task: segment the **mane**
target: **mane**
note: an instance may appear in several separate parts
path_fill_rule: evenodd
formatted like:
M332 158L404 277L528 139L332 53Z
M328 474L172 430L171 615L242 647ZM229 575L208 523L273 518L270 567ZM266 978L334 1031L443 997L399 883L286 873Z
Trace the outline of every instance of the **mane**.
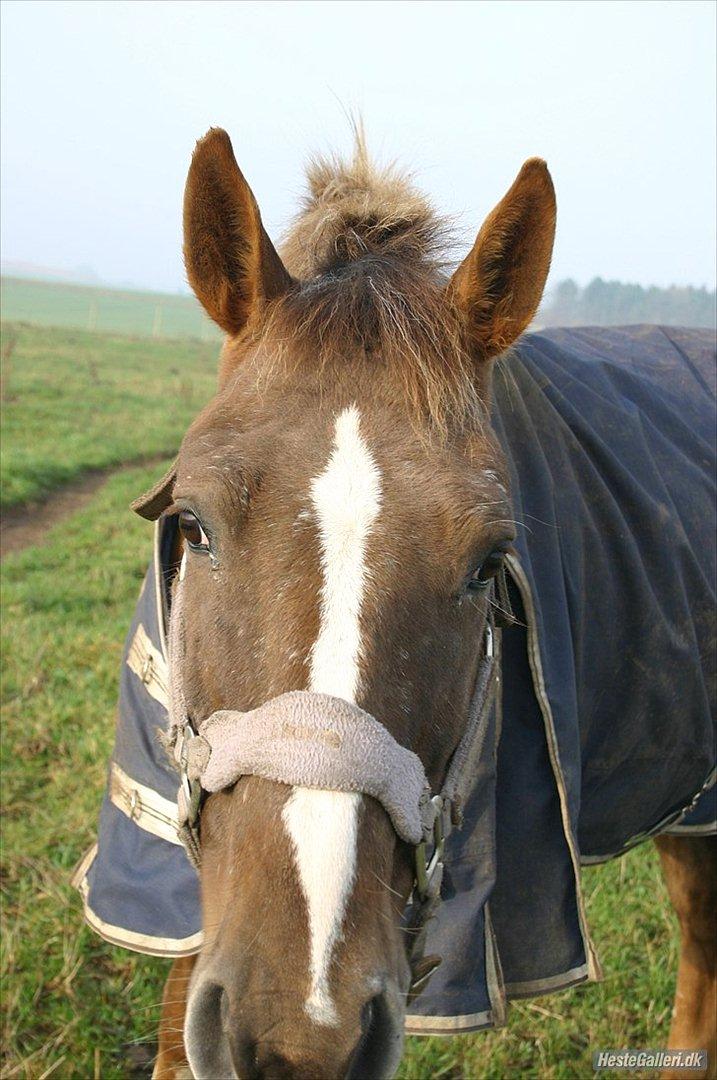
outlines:
M307 169L308 188L298 214L279 247L283 262L299 285L280 300L265 329L272 336L273 356L299 351L324 365L344 362L349 352L363 355L368 363L378 358L401 380L406 400L435 429L446 431L450 419L462 426L483 423L486 411L477 387L475 362L467 353L462 323L448 298L446 273L452 237L447 221L437 215L427 197L415 188L411 176L394 165L381 168L371 161L362 132L358 129L352 157L346 161L336 156L313 158Z
M410 174L393 164L381 168L370 158L362 130L356 128L353 156L346 160L336 156L315 156L307 166L307 191L302 200L300 211L284 238L281 248L282 259L290 273L301 280L314 279L348 263L360 260L371 253L412 262L419 260L435 269L441 269L445 262L448 239L447 223L437 215L427 197L415 187Z

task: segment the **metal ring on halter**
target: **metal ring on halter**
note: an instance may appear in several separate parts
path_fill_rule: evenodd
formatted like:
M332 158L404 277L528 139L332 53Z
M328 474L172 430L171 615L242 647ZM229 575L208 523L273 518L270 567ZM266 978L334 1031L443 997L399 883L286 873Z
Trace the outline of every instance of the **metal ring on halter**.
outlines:
M433 826L433 850L429 858L426 857L427 853L426 841L422 841L415 849L415 865L416 889L420 898L425 899L430 893L432 884L438 872L442 870L445 841L444 814L444 801L441 795L432 796L431 802L436 811Z
M180 734L175 751L180 773L180 782L184 797L187 816L186 822L191 828L198 822L202 790L201 783L198 779L190 779L188 773L188 763L187 748L190 741L198 737L190 721L187 720Z

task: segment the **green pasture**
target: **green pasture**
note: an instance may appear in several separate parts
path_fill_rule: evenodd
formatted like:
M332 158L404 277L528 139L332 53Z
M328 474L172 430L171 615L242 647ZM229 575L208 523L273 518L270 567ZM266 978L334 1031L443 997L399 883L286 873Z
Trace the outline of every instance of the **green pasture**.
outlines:
M3 320L21 321L39 325L158 338L191 338L218 341L222 333L206 316L195 298L189 294L168 294L105 288L2 276L1 287Z
M216 343L188 340L153 340L5 322L2 326L2 387L0 398L2 425L2 452L0 468L1 504L3 508L40 497L89 470L174 452L180 436L215 387L218 349Z
M153 1043L168 963L108 946L83 924L80 901L68 884L72 867L92 841L113 737L113 720L122 643L151 550L151 527L127 511L128 502L162 473L166 463L158 461L113 473L88 504L51 530L41 545L7 556L0 569L2 592L3 707L2 1048L2 1078L119 1078L150 1073L137 1071L138 1050ZM582 1078L590 1076L592 1048L665 1045L676 969L676 929L651 845L617 862L585 872L589 917L606 976L604 983L512 1005L508 1026L501 1031L444 1039L410 1039L400 1076L405 1080L489 1078ZM10 377L10 457L4 464L14 500L25 490L35 495L89 467L166 452L168 461L184 424L210 390L215 349L20 327ZM103 435L112 448L104 458L93 457L89 447ZM93 407L70 408L79 391L92 396Z

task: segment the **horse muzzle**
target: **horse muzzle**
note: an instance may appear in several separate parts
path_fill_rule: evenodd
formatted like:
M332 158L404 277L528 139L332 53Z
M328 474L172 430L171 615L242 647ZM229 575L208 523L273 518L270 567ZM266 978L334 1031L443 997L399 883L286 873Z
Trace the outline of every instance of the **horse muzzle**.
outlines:
M387 1080L394 1075L402 1056L405 996L398 987L388 987L356 1006L356 1014L335 1026L318 1025L307 1015L286 1020L279 1026L271 1020L271 1004L264 1001L257 1007L251 996L243 997L240 991L230 988L210 970L201 973L188 1002L184 1036L187 1058L195 1080L285 1080Z

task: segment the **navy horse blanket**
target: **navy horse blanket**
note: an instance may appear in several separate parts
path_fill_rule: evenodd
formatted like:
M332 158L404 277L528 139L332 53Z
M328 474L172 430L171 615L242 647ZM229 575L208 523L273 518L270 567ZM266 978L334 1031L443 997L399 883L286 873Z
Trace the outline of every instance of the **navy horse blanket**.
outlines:
M502 674L463 827L449 837L442 906L430 930L426 951L444 957L426 990L412 1003L406 1029L414 1033L454 1033L502 1024L508 999L545 993L600 976L580 893L580 864L610 859L651 835L667 831L689 835L715 832L715 346L711 331L632 327L551 330L526 336L497 369L494 382L494 425L508 458L518 530L517 553L509 558L509 592L517 623L497 636ZM118 727L96 843L74 875L89 923L107 940L145 953L175 956L199 951L202 938L198 880L176 835L176 776L156 735L167 723L167 570L175 525L171 518L157 524L154 552L127 640L121 674Z

